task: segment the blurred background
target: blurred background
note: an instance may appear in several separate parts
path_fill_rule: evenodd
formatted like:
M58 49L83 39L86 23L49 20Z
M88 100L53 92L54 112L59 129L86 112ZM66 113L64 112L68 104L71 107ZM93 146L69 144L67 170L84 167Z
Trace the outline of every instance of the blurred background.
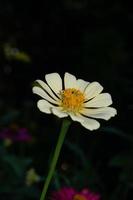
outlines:
M118 115L107 122L101 120L101 128L95 132L90 132L82 127L77 123L73 123L68 133L58 162L57 169L49 190L49 196L53 190L66 186L70 186L79 190L87 188L101 195L101 200L131 200L133 188L133 130L132 126L133 96L133 83L132 76L133 70L129 62L133 51L127 49L127 8L126 3L117 0L108 2L102 1L72 0L33 2L29 1L25 2L17 2L8 1L0 1L0 200L37 200L39 198L47 172L52 154L57 140L61 124L61 120L52 115L46 115L38 111L36 104L38 97L32 94L32 87L34 80L39 79L44 80L45 74L53 72L59 72L62 77L66 71L73 74L77 77L89 81L99 81L104 87L106 92L111 93L113 100L113 106L118 110ZM128 12L128 21L131 25L133 18L133 14Z

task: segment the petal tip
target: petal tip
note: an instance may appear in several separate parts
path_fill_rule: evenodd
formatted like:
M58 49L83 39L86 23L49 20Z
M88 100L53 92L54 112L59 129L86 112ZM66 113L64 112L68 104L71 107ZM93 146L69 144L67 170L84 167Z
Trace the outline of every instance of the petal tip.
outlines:
M100 123L98 122L96 126L89 130L93 131L96 130L100 128Z
M117 110L115 108L109 107L111 110L110 112L112 113L107 117L105 119L107 122L109 120L116 115L117 115Z
M36 93L37 86L35 86L32 88L32 92L35 93Z

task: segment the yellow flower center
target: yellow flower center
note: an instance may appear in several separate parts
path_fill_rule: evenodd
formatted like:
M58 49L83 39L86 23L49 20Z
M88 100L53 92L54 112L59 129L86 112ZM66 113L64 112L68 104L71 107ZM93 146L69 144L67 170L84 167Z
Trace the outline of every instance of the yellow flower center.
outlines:
M84 94L79 90L72 88L71 88L61 91L61 106L63 109L63 110L71 112L77 113L83 108L83 104L85 100Z
M87 200L86 197L85 197L82 195L76 194L73 199L74 200Z

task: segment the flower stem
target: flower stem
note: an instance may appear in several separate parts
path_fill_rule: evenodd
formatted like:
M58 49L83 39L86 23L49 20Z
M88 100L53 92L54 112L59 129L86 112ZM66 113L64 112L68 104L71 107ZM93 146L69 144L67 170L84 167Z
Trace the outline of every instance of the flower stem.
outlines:
M58 140L54 153L52 161L50 165L50 167L47 178L46 179L43 189L40 199L41 200L45 200L46 194L50 183L54 173L57 161L58 161L58 159L61 149L62 146L65 138L65 136L71 123L71 121L67 119L64 119L62 125Z

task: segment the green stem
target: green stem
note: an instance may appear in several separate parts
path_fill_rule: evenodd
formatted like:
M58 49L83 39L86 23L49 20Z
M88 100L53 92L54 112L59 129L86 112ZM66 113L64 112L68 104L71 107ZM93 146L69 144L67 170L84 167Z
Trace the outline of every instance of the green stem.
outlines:
M41 200L45 200L46 194L50 183L54 173L57 161L58 161L58 159L61 149L62 146L65 138L65 136L71 123L72 122L67 119L64 119L62 125L58 140L54 153L52 161L50 165L50 167L47 178L46 179L43 189L40 199Z

